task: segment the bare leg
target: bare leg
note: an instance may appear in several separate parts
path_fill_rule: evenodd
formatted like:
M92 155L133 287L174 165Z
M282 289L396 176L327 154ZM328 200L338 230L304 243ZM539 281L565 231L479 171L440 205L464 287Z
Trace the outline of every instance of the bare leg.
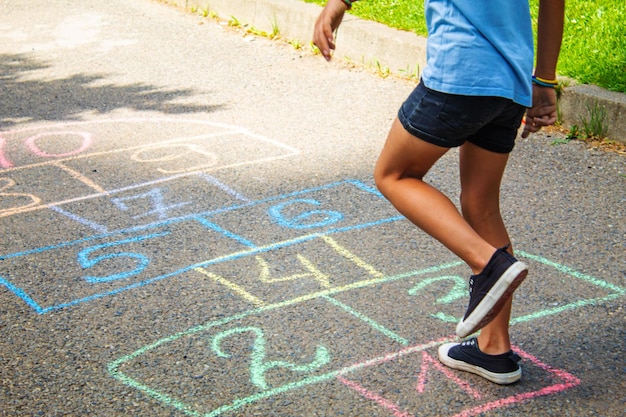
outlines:
M439 241L468 264L474 273L481 272L497 248L484 239L471 227L447 196L423 181L423 177L437 160L446 153L449 149L436 146L413 136L406 131L397 118L393 124L384 147L377 162L374 174L377 186L383 195L409 220Z
M499 193L501 181L508 159L508 154L498 154L483 149L471 143L465 143L460 150L461 204L463 216L475 231L485 240L495 247L502 247L511 242L500 214L499 201ZM509 331L509 324L512 298L509 298L505 306L492 322L485 326L478 337L478 344L484 353L493 354L506 353L510 348ZM510 253L513 249L509 248Z

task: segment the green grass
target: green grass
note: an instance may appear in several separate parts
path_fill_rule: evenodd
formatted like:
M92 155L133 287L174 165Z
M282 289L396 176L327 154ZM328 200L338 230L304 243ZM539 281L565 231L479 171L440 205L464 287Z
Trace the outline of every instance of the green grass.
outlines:
M615 91L626 92L626 0L567 0L566 5L566 16L562 49L557 70L560 75L571 77L580 83L597 85ZM423 12L423 2L419 0L362 0L354 4L351 13L362 18L379 22L394 28L413 32L424 37L427 33ZM538 0L530 0L531 8L534 18L537 14ZM303 0L306 2L324 5L327 0Z

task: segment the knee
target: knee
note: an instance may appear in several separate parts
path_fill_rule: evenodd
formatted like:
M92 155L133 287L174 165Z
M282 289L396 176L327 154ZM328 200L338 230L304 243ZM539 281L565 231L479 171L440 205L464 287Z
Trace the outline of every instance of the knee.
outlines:
M378 161L374 169L373 174L374 181L377 188L384 196L385 194L385 176L380 166Z
M376 164L374 168L373 175L374 181L377 188L385 197L387 197L389 188L392 184L393 178L389 171L385 166L383 162L379 159Z
M477 205L475 201L473 201L469 194L465 192L461 192L459 197L461 209L462 214L465 219L469 221L478 213Z
M460 195L460 201L462 216L471 224L478 224L494 217L500 217L499 201L498 196L485 196L475 195L471 193L463 192Z

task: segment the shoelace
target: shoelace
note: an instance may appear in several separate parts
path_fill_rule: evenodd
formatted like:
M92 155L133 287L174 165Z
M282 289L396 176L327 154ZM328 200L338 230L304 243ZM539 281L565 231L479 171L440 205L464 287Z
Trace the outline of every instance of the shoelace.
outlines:
M473 338L462 342L461 345L464 346L475 346L476 342L477 341Z
M510 351L508 356L507 357L507 358L515 363L519 363L521 361L521 357L512 351ZM461 342L461 346L472 346L472 347L476 345L476 340L477 339L474 338L467 340Z

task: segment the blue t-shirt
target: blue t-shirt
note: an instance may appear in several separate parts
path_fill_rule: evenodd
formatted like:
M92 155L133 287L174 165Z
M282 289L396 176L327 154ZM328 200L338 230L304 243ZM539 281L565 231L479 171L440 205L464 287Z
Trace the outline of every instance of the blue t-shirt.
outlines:
M452 94L505 97L529 108L532 103L533 36L528 0L425 0L425 14L429 33L427 47L427 66L423 71L422 78L426 86L431 89Z

